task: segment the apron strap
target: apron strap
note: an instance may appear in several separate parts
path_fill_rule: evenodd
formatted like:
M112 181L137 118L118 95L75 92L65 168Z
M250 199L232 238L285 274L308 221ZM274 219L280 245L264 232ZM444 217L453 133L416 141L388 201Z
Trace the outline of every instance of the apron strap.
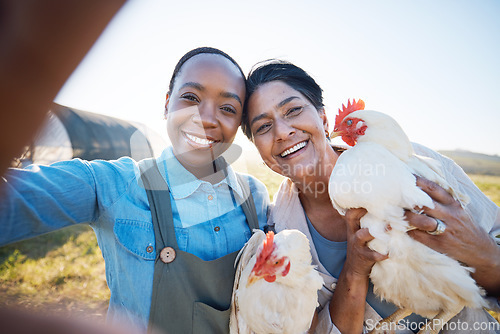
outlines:
M150 158L139 161L139 167L141 171L141 178L146 190L151 212L153 216L153 222L155 218L158 223L154 225L156 248L157 250L161 250L166 246L173 246L177 249L177 241L175 236L175 232L172 213L170 193L168 185L165 181L159 170L158 166L154 158ZM158 261L158 256L155 260Z
M155 159L146 159L139 162L139 166L141 173L141 179L147 194L154 226L156 254L148 329L148 333L152 332L154 325L164 330L175 330L181 328L187 333L189 328L198 328L194 325L200 321L206 328L208 319L212 319L211 328L219 328L215 332L225 333L228 329L229 311L222 313L218 311L208 317L202 317L197 312L193 324L187 323L190 321L179 321L180 314L172 318L164 314L171 303L176 303L174 311L191 314L194 305L200 297L199 289L195 286L186 289L187 293L181 293L179 298L171 298L177 296L171 289L171 280L175 281L174 285L180 289L186 284L197 284L184 279L184 273L190 272L189 276L200 275L206 279L206 284L213 285L212 281L220 282L224 273L218 272L214 274L212 269L203 267L212 263L201 261L198 266L194 256L188 253L181 252L178 247L176 239L173 219L170 192L165 180L161 174ZM249 226L253 230L259 227L256 210L248 182L241 175L237 174L237 179L243 194L243 199L238 198L241 205ZM224 263L223 268L234 269L233 264L238 251L214 261ZM174 254L174 259L172 263L163 261L162 251L173 248ZM234 271L232 271L228 281L223 285L229 287L227 301L225 296L222 301L230 303L230 298L232 283L234 279ZM195 333L202 333L198 329ZM179 253L175 258L175 252ZM217 296L222 295L218 291ZM200 287L204 286L202 281Z
M242 190L243 196L243 201L241 205L247 219L249 226L253 233L253 229L259 229L258 218L255 205L251 191L248 183L241 174L236 174L237 179L240 186Z
M172 214L172 205L170 202L170 191L166 182L161 174L155 159L151 158L142 160L139 163L139 167L141 171L141 175L142 181L145 187L148 198L151 214L157 216L153 218L159 223L154 225L156 246L157 251L168 245L177 247L177 240L175 236L174 224Z
M147 195L153 222L155 239L156 255L154 268L153 285L148 326L148 333L152 333L153 327L158 325L158 322L161 317L162 304L171 301L167 301L162 298L164 294L165 280L164 270L168 270L168 267L164 265L160 258L161 251L168 245L173 246L178 249L176 240L171 207L170 191L159 170L155 159L150 158L139 161L139 166L141 173L141 178Z
M237 182L242 190L243 198L241 198L236 194L238 198L238 204L241 204L242 209L247 219L248 224L253 234L253 229L259 229L258 218L252 194L248 183L244 176L240 174L236 173ZM228 177L227 171L228 165L223 157L218 157L214 162L214 168L218 171L223 171L225 177Z

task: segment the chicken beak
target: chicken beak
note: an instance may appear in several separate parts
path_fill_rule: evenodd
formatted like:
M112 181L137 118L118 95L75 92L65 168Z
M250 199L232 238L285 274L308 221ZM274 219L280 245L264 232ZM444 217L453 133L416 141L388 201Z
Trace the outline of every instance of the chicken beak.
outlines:
M249 276L247 282L246 286L248 287L253 284L261 278L261 277L254 275L256 274L252 271Z
M335 132L335 131L331 133L329 137L331 139L332 139L341 135L341 132L339 131Z

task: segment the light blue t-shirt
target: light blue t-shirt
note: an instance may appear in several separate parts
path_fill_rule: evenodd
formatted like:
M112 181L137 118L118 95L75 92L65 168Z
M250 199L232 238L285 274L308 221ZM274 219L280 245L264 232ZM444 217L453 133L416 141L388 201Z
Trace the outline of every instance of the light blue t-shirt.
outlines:
M156 254L154 231L147 196L141 182L137 162L128 157L113 161L85 161L78 159L55 163L49 166L33 165L25 169L10 169L0 183L0 246L46 233L72 224L89 223L94 230L105 261L107 283L111 292L108 319L113 322L123 324L130 320L142 330L146 329L149 316L153 281L154 263ZM252 234L241 207L232 199L242 194L234 172L228 167L228 176L217 185L197 179L183 167L173 155L171 148L167 148L157 160L161 173L171 189L172 208L177 240L180 249L198 256L204 260L212 260L240 249ZM260 227L266 225L269 200L268 193L263 183L248 175L244 175L254 199ZM238 219L229 221L224 215L231 210L239 210Z
M347 241L337 242L326 239L316 230L306 215L307 224L312 237L319 260L325 268L333 277L338 278L345 262L347 251ZM373 285L370 281L366 299L366 300L371 307L383 318L387 317L397 310L397 306L389 302L380 300L373 292ZM425 322L425 319L418 315L413 314L404 319L411 323ZM420 328L415 325L413 326L408 326L408 328Z

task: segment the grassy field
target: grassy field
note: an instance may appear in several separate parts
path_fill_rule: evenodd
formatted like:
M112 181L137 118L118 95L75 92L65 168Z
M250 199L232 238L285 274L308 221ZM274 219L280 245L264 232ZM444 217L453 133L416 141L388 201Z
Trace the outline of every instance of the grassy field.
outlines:
M74 315L91 318L97 321L104 321L105 314L109 297L109 292L105 282L104 263L93 232L91 228L85 225L71 227L36 238L0 248L0 306L27 308L34 309L42 312ZM474 181L496 204L500 206L500 176L470 175ZM281 183L282 177L272 172L262 164L256 164L252 167L245 170L249 173L253 174L265 183L271 195L275 193Z
M256 163L252 164L248 164L245 170L237 168L236 166L235 170L245 172L254 176L266 185L271 200L279 188L280 185L284 178L284 177L276 173L271 170L263 163Z
M0 306L16 307L34 309L43 313L52 313L73 315L95 319L104 320L110 294L105 281L105 275L104 262L93 231L88 225L80 225L67 228L35 238L0 248Z
M498 205L500 205L500 176L481 175L473 174L469 174L470 177L474 182L483 192L485 194L494 202Z
M466 173L470 174L485 175L496 176L500 176L500 156L496 155L489 155L478 153L460 150L456 150L454 151L438 151L442 154L450 158L463 168Z

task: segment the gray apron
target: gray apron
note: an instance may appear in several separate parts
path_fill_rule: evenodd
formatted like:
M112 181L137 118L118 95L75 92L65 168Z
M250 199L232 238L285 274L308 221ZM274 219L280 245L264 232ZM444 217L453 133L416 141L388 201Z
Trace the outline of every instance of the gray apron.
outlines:
M142 178L147 194L153 221L157 254L155 261L152 296L148 328L149 333L153 330L161 330L164 334L205 333L229 333L229 311L235 272L234 264L238 251L211 261L205 261L194 255L180 250L177 244L170 201L170 193L154 159L148 159L140 162L142 173ZM248 185L238 174L238 180L246 199L241 204L251 230L259 228L256 210ZM152 185L164 185L162 190L152 190Z

